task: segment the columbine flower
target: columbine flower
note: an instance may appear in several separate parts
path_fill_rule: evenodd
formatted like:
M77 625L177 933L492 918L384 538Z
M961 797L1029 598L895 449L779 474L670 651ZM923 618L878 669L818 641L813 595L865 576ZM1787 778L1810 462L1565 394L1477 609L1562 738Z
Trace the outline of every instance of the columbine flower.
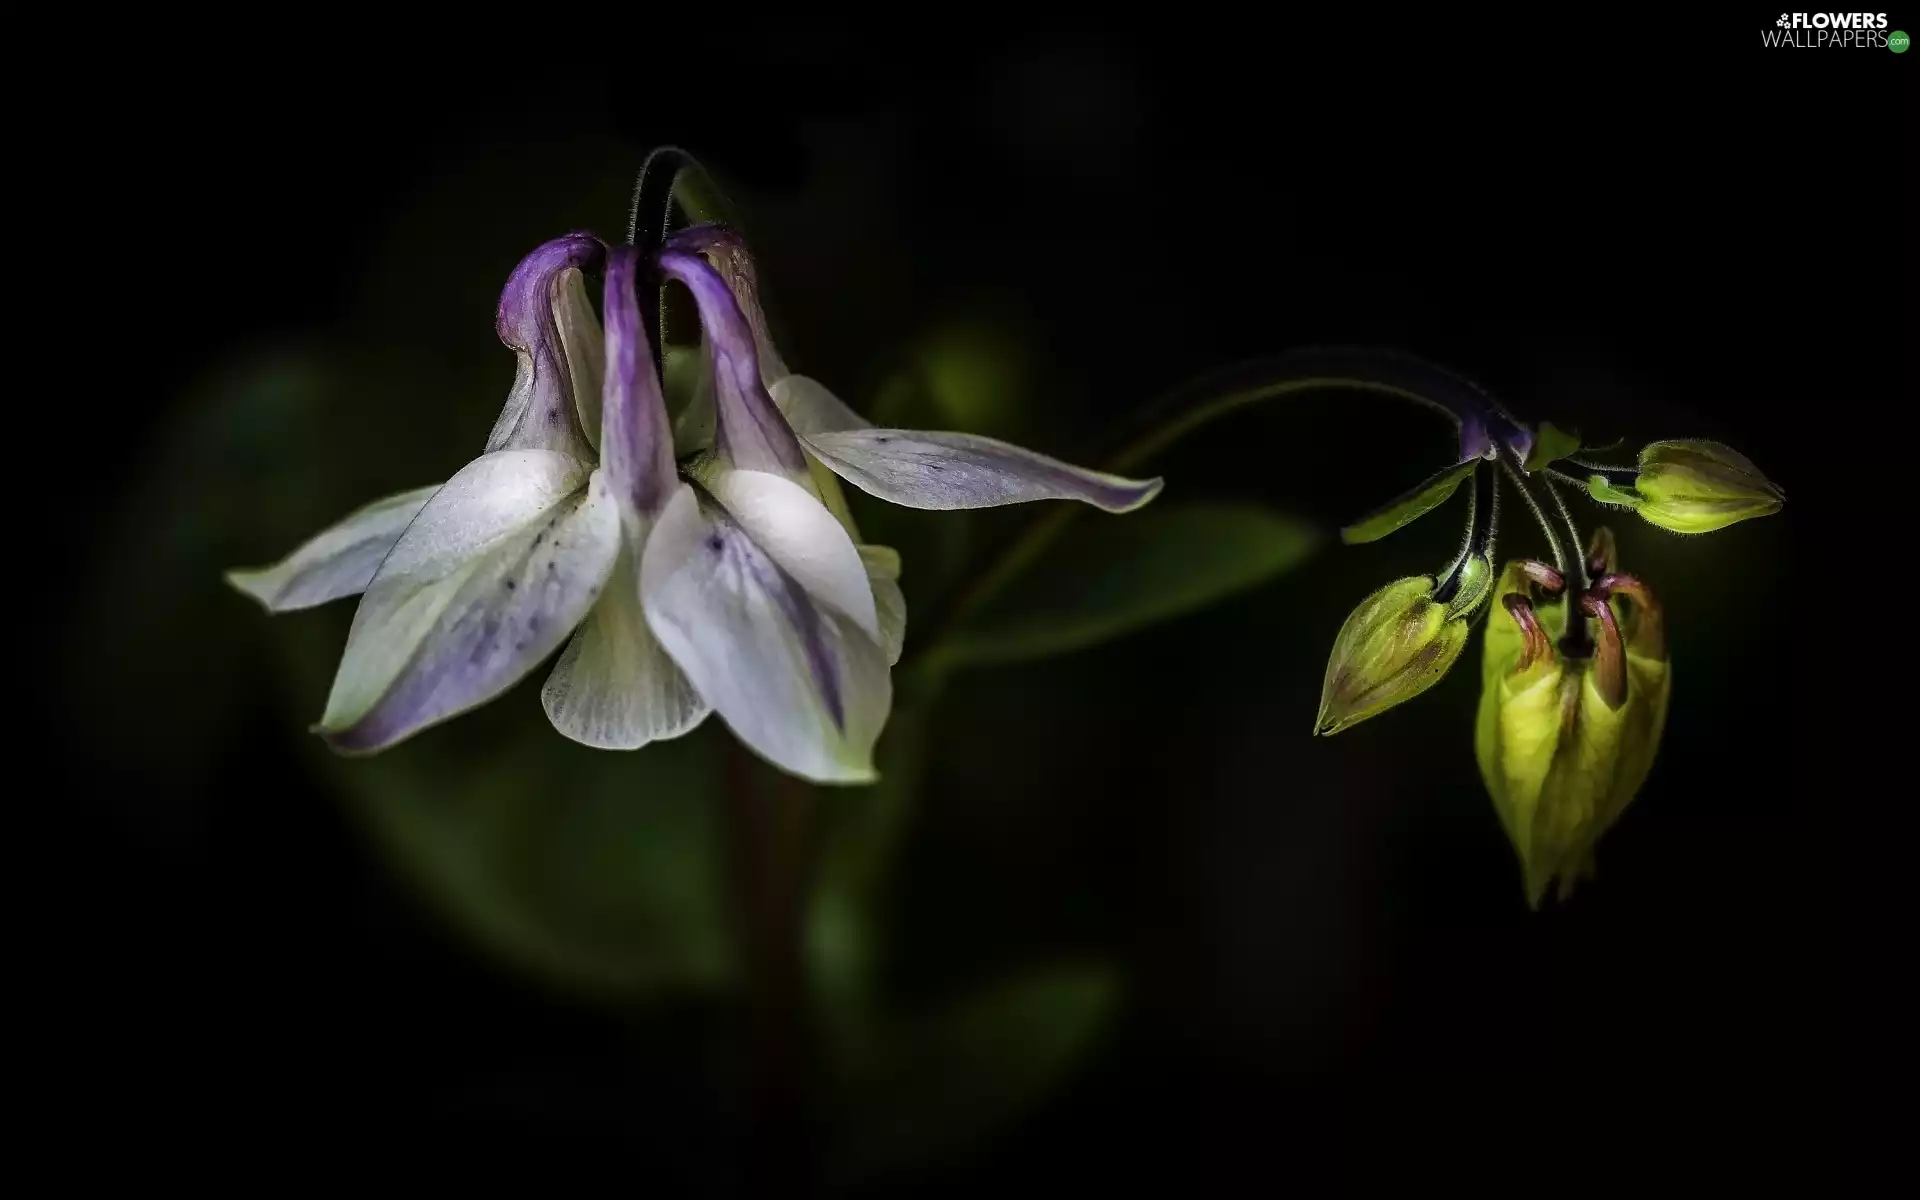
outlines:
M442 486L408 492L360 510L271 568L228 576L272 611L291 611L364 591L318 732L342 752L374 752L497 697L565 643L541 696L548 717L561 733L593 747L630 749L687 732L716 710L742 741L778 767L819 783L871 782L873 747L891 709L891 670L905 633L897 554L855 544L852 522L765 387L769 369L777 375L818 459L886 482L866 489L921 508L962 508L1066 496L1122 512L1149 501L1161 485L1086 472L985 438L870 430L827 393L786 374L766 337L745 269L726 276L696 252L704 238L746 262L738 241L689 229L652 256L577 233L542 246L517 267L502 297L497 329L520 363L514 387L483 453ZM638 316L635 277L648 268L689 288L699 311L706 351L704 445L679 468L657 371ZM587 298L584 273L604 266L604 335ZM863 436L834 441L822 427L852 422Z
M1612 571L1612 537L1603 529L1596 536L1586 568L1596 577L1580 599L1580 618L1569 625L1564 581L1556 570L1539 563L1511 562L1501 580L1501 611L1494 614L1485 639L1483 686L1476 730L1476 754L1484 780L1521 863L1528 902L1537 908L1555 878L1563 900L1579 879L1591 876L1593 847L1632 800L1652 767L1672 690L1660 609L1643 583ZM1536 606L1535 590L1547 599Z
M1765 477L1753 463L1732 448L1716 442L1700 440L1670 440L1650 444L1640 453L1637 473L1607 468L1594 469L1586 479L1591 496L1604 503L1633 507L1644 520L1671 531L1689 534L1710 532L1747 519L1778 512L1784 501L1784 491Z

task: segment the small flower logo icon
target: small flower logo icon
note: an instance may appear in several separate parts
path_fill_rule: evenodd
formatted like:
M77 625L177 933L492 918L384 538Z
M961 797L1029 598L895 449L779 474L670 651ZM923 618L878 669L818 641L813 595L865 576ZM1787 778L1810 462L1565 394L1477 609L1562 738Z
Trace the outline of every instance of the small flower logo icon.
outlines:
M1778 19L1776 23L1778 27L1784 28L1790 26L1790 20L1788 14L1782 14Z

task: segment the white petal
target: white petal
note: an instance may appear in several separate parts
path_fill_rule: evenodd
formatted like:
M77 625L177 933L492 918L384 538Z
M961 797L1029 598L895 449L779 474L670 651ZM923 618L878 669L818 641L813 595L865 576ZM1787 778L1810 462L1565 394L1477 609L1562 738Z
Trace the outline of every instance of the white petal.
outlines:
M809 377L798 375L787 375L770 385L770 395L797 434L804 436L812 434L871 428L873 424L855 412L823 385Z
M554 316L570 375L581 431L592 446L598 449L605 368L605 351L601 325L590 300L582 272L570 268L561 273L556 289Z
M567 455L545 450L511 450L487 454L467 465L428 502L381 565L358 608L320 729L338 750L377 750L494 698L559 646L588 613L613 566L619 548L620 517L599 473Z
M780 768L818 783L856 783L873 781L872 750L891 706L891 683L884 651L872 635L834 602L823 602L714 500L683 486L666 508L644 551L641 578L643 605L654 634L700 692L745 744ZM854 565L864 587L865 571L854 554ZM837 533L838 527L821 509L820 518ZM795 485L773 479L805 497Z
M623 546L603 596L562 653L541 693L543 706L556 730L574 740L597 748L630 750L690 732L711 710L654 637L646 623L639 595L639 569L631 552Z
M1161 491L1162 480L1133 480L1077 467L1004 442L971 434L869 428L804 436L803 445L841 477L870 494L905 507L933 510L973 509L1048 499L1080 500L1110 512L1126 512L1145 504Z
M711 479L710 492L761 549L799 582L815 600L832 605L876 639L880 634L873 594L858 551L844 528L817 498L784 477L756 471L721 470Z
M889 665L897 664L902 652L907 621L906 603L898 581L901 571L900 555L892 548L874 545L860 545L858 551L867 572L877 612L882 645L886 652Z
M394 495L365 506L302 545L289 556L269 568L230 570L225 576L230 584L261 602L270 612L284 612L308 608L363 592L386 556L416 515L442 485L438 484Z

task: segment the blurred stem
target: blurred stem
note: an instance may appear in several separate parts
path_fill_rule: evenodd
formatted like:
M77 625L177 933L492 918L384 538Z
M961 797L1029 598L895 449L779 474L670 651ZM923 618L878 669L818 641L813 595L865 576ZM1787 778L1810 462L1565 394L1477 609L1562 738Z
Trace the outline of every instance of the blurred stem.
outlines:
M733 849L734 906L746 977L754 1062L753 1145L746 1171L749 1195L808 1195L815 1177L808 1097L813 1070L810 1005L802 942L804 913L815 856L816 795L810 786L766 768L734 739L728 739L724 806Z
M1100 470L1120 474L1136 471L1190 435L1226 417L1259 404L1322 390L1357 390L1407 400L1448 415L1458 423L1476 422L1499 429L1510 425L1512 419L1486 394L1438 367L1402 356L1358 351L1314 349L1184 385L1149 405L1132 424L1145 427L1100 462ZM932 631L903 666L919 672L928 691L936 689L947 668L947 643L964 622L1026 571L1068 528L1082 506L1060 503L1023 529L933 618ZM1252 374L1257 382L1234 387L1232 381Z
M872 788L825 793L817 861L818 886L810 898L806 936L815 1000L838 1061L853 1061L870 1049L866 1040L872 1031L880 948L886 939L884 892L895 851L907 827L922 778L931 697L904 696L897 704L878 749L880 780Z

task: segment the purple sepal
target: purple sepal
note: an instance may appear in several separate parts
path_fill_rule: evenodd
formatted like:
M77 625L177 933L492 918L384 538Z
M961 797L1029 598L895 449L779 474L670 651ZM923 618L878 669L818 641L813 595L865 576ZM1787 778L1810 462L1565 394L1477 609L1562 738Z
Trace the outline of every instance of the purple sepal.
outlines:
M1513 453L1519 462L1525 463L1533 450L1534 436L1532 431L1522 426L1511 425L1503 438L1505 444Z
M806 459L797 438L772 401L763 383L754 334L727 281L710 263L691 253L669 250L658 255L660 270L688 287L695 300L707 340L715 386L717 421L715 449L724 461L737 468L762 471L802 480L809 474Z
M641 322L635 290L639 253L633 247L619 247L608 254L603 300L607 367L603 389L601 461L614 494L642 514L655 517L669 499L676 482L671 433L654 359Z
M1495 452L1494 444L1488 433L1485 422L1478 415L1470 415L1462 418L1460 425L1460 461L1464 462L1493 457Z
M606 248L595 235L578 231L543 244L523 259L510 277L499 302L496 323L498 337L519 356L519 368L511 395L485 446L488 452L504 449L551 449L590 459L592 454L578 425L572 381L554 314L558 278L565 269L591 270L601 262Z
M751 253L742 237L734 229L718 224L701 224L677 231L665 240L664 250L695 254L705 258L723 278L741 309L753 334L763 384L770 389L776 381L790 374L774 345L760 298L757 273Z

